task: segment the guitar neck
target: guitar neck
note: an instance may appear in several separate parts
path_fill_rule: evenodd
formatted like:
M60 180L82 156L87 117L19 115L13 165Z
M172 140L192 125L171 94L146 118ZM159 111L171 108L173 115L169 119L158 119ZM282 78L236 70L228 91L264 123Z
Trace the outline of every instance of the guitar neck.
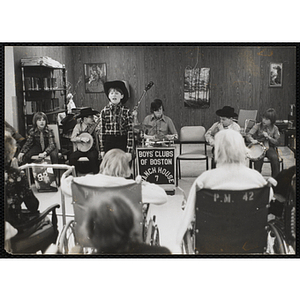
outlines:
M87 131L88 133L92 135L92 133L93 133L95 129L98 125L100 122L100 116L97 121L97 122L94 123Z

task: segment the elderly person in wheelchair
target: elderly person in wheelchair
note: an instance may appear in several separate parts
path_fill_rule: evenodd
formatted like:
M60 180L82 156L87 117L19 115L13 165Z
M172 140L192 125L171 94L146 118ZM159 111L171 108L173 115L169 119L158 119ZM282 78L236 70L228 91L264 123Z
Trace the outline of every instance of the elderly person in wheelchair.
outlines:
M140 241L139 238L139 214L132 202L121 195L100 200L99 201L95 201L87 208L86 215L81 228L81 235L89 237L89 238L94 254L171 254L167 248L155 245L151 246ZM83 248L79 245L72 248L71 253L83 254Z
M5 167L5 196L4 200L5 214L5 248L8 253L20 254L29 253L33 254L39 251L44 252L50 244L55 242L58 235L56 209L60 206L55 204L40 213L38 209L39 207L39 201L30 188L25 171L18 169L17 157L13 158L16 150L16 142L9 131L5 131L5 151L4 155ZM52 214L51 222L47 215L51 212Z
M117 149L112 149L106 153L100 166L100 170L98 174L93 175L89 174L85 176L76 178L77 183L85 184L91 186L115 186L126 185L135 182L135 180L129 179L131 172L129 164L130 159L123 150ZM147 182L142 182L142 202L146 204L153 204L158 205L166 203L168 199L164 189L163 189L157 185ZM70 176L66 178L62 177L61 187L64 194L72 198L71 184L72 178L74 177ZM137 182L141 180L140 178L137 178Z
M136 180L128 179L131 175L131 170L129 164L130 159L123 150L117 149L112 149L105 154L101 165L99 174L91 175L80 177L67 176L67 171L62 177L61 182L61 186L63 194L73 199L75 223L69 222L62 232L66 232L74 226L74 237L80 247L84 249L84 255L92 247L91 242L89 234L83 233L80 230L88 215L87 210L89 210L91 205L97 210L101 209L98 206L99 202L105 202L110 201L113 194L121 201L132 201L138 206L140 206L140 215L141 219L138 223L140 227L140 238L139 242L143 241L147 244L159 246L159 233L155 223L155 217L151 212L151 204L159 205L167 202L167 195L163 189L157 185L146 182L142 182L139 175ZM70 247L64 248L66 242L63 233L58 248L59 253L74 253L73 251L69 252ZM117 212L120 208L116 208L116 213L111 217L115 218L120 217L120 222L124 221ZM97 254L106 250L95 245ZM138 248L143 252L144 251L138 244ZM137 250L131 249L130 253ZM120 251L127 251L122 248ZM130 240L130 242L135 242L135 240ZM81 252L75 249L79 254ZM96 210L93 214L97 214Z
M17 148L15 139L12 136L8 131L5 131L5 151L4 155L5 163L5 188L6 192L5 195L5 220L13 226L17 228L21 225L28 221L28 213L21 209L22 204L24 203L29 212L34 213L38 213L39 202L33 193L29 186L27 178L24 171L18 170L18 164L16 158L13 158Z
M182 243L185 234L190 227L195 218L195 208L197 191L204 189L215 190L239 190L239 191L258 188L266 186L267 182L260 173L255 170L251 169L246 165L247 149L241 134L231 129L227 129L217 133L215 137L215 159L218 167L215 169L205 171L196 179L191 188L186 204L183 217L176 241L178 246ZM269 197L269 202L273 196L272 188L270 188Z

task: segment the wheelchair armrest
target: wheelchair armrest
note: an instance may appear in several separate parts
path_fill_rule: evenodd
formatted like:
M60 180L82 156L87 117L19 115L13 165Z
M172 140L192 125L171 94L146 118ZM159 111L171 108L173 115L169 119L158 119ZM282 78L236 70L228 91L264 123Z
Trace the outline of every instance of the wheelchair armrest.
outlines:
M277 186L277 180L272 177L269 177L267 180L267 185L270 186L268 187Z
M59 204L54 204L41 213L35 218L34 218L26 223L19 226L18 225L18 230L21 231L23 231L27 229L41 221L52 211L53 215L52 216L52 222L55 226L55 222L57 222L56 209L57 208L61 207L60 206Z

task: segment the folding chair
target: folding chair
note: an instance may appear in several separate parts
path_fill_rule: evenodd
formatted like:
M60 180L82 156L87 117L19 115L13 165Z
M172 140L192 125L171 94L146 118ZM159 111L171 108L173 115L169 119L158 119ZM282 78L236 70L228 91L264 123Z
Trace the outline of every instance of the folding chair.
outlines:
M66 149L63 149L61 146L61 138L59 132L59 128L57 124L48 124L48 127L53 130L54 135L55 139L55 143L58 151L58 156L59 162L64 163L67 161L67 157L70 153L70 150Z
M179 141L180 145L180 153L176 160L176 186L178 186L178 178L181 179L181 174L180 161L185 160L183 161L187 161L206 160L206 170L208 170L208 162L207 147L207 143L205 138L205 134L206 130L203 126L185 126L181 128L180 133ZM196 144L203 145L204 149L197 150L195 151L183 152L184 144Z
M239 191L202 189L197 191L196 206L195 208L196 216L191 229L188 229L184 237L182 247L184 253L191 254L227 254L232 255L237 254L241 255L246 254L263 254L267 252L269 235L276 236L277 244L282 245L286 244L276 225L268 222L268 214L270 185L264 187ZM282 246L278 250L281 254L286 253L287 247Z
M281 172L284 168L284 163L283 159L280 155L277 147L276 146L276 151L278 155L278 159L280 164L280 170ZM271 163L271 161L267 158L269 157L264 157L263 159L263 163ZM253 160L249 159L249 168L253 168Z
M247 128L248 127L249 130L249 126L246 125L248 124L252 124L252 126L254 125L256 121L257 114L257 110L247 110L241 109L240 108L237 122L240 126L240 127L245 129L245 133ZM254 121L254 124L253 123Z

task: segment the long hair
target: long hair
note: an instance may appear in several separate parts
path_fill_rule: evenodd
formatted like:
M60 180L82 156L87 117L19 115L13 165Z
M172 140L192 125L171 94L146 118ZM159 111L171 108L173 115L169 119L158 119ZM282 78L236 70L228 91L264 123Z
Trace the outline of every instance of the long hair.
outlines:
M132 241L137 241L136 224L137 220L136 211L132 204L121 195L119 196L115 196L108 199L104 199L100 201L96 201L88 208L86 216L86 221L84 225L87 235L93 245L97 250L98 253L125 253L128 249L128 244Z
M124 151L116 148L117 149L112 149L110 150L105 154L101 164L99 173L106 175L118 177L123 177L127 178L131 176L131 172L129 164L129 160Z
M48 119L45 113L43 112L38 112L34 114L32 124L34 129L38 128L37 127L37 120L41 120L42 118L44 119L46 124L45 123L45 128L48 124Z
M7 163L11 161L15 153L17 147L16 145L16 141L12 136L10 132L5 130L5 145L4 158L4 162Z
M225 129L218 132L215 136L215 158L216 162L220 164L231 163L240 164L245 162L247 151L244 140L241 134L235 130L229 129Z

